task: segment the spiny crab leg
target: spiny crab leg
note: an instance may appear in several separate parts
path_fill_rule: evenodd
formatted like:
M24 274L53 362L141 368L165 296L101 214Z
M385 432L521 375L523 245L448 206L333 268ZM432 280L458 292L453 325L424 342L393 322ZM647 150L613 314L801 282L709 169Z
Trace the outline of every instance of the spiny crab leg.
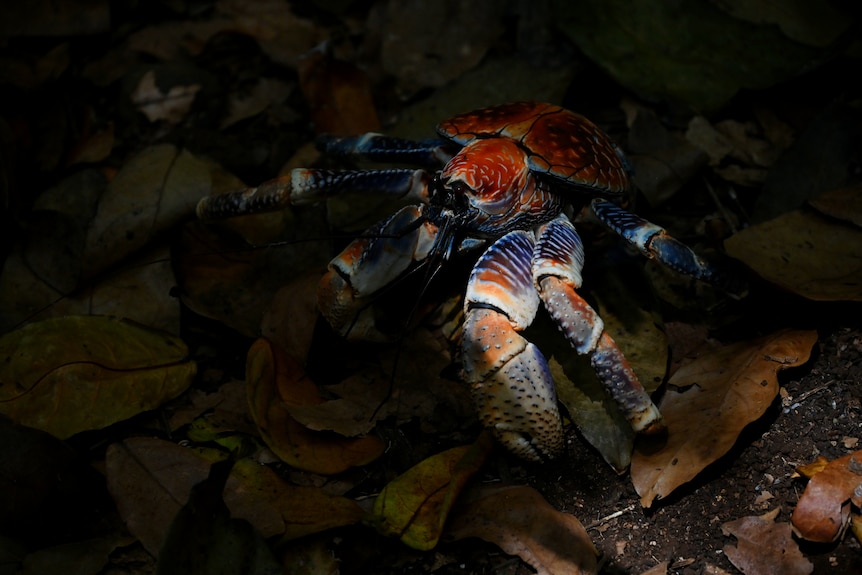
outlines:
M533 238L530 232L514 231L501 238L487 250L472 271L465 299L465 319L462 340L463 377L471 388L474 403L484 426L492 430L499 442L515 454L527 459L539 461L559 455L563 446L563 437L553 380L544 357L538 348L517 333L531 324L539 305L539 299L529 272L533 249Z
M654 259L673 270L719 287L734 296L741 297L748 290L738 276L702 259L687 246L669 235L665 229L633 214L613 203L605 200L596 199L591 204L592 210L602 222L635 247L649 259Z
M580 238L567 218L560 216L539 228L536 249L532 264L532 273L544 305L564 335L579 354L590 354L592 368L635 431L643 433L655 433L665 429L660 413L642 386L630 365L610 335L605 332L601 318L575 290L581 286L581 271L583 263L583 250Z
M344 192L371 192L379 194L389 194L409 202L427 202L428 186L432 178L426 171L419 169L333 170L296 168L286 175L266 182L259 186L203 198L197 205L197 217L205 221L278 210L289 206L315 203Z
M410 164L432 168L440 168L450 160L453 154L451 145L447 146L446 142L436 139L416 141L374 133L367 133L362 135L341 137L326 134L319 136L316 141L317 147L326 154L333 157L346 157L359 158L379 162L392 162Z
M390 339L376 329L373 314L366 306L375 294L392 283L414 263L425 260L433 247L438 231L437 227L426 220L422 214L423 206L407 206L398 211L395 215L374 227L351 243L330 262L327 272L320 281L318 289L318 306L322 314L336 331L347 338L368 341L384 341Z

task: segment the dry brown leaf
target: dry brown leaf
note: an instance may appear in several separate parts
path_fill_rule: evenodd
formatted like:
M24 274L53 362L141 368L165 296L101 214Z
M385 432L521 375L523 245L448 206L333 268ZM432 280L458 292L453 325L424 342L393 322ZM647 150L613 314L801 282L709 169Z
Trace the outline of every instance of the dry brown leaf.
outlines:
M810 476L809 482L799 500L792 516L792 523L798 535L807 540L824 543L834 541L843 534L850 520L850 502L858 508L862 507L862 449L827 463L821 458L813 464L806 466L803 473Z
M789 524L774 522L781 508L777 508L761 516L749 516L725 523L720 527L726 536L732 535L738 539L736 546L726 545L723 550L728 559L741 571L747 575L807 575L813 572L814 568L813 564L803 556L792 536L792 530Z
M562 575L597 574L597 552L584 527L575 516L557 511L533 488L526 486L505 486L501 487L484 487L468 500L460 504L457 513L453 515L447 528L447 539L459 540L471 537L477 537L498 545L505 553L518 556L537 571L538 575Z
M726 240L725 245L728 254L744 263L763 278L791 292L816 301L862 301L862 230L855 226L832 220L810 211L797 210L741 231Z
M265 442L280 459L297 468L321 474L336 474L357 465L364 465L374 460L382 454L385 446L379 438L369 435L357 438L350 438L327 432L318 432L307 429L290 416L286 404L315 404L323 402L316 387L303 372L301 366L288 355L263 338L254 343L248 353L247 372L248 400L253 417Z
M644 507L649 507L656 498L665 497L679 486L691 480L703 469L730 449L745 426L762 415L778 393L777 371L806 363L817 336L815 331L782 331L753 341L737 343L715 350L680 368L668 382L669 388L660 407L669 430L665 443L659 446L644 441L636 445L631 468L632 480Z
M810 205L819 211L824 214L853 224L862 227L862 184L821 193L809 201Z
M298 71L301 89L309 106L312 120L317 132L344 135L351 135L380 130L380 124L372 97L370 83L364 72L350 63L335 59L330 53L323 49L310 51L301 59Z
M227 117L223 119L220 126L222 130L242 120L256 116L271 107L279 105L290 95L292 88L289 84L273 78L260 78L248 93L239 94L233 93L229 96Z
M196 371L196 364L188 359L188 349L179 338L129 322L98 316L68 316L34 323L0 337L0 357L6 358L0 365L0 412L18 423L46 431L62 440L82 431L101 428L157 407L187 389Z

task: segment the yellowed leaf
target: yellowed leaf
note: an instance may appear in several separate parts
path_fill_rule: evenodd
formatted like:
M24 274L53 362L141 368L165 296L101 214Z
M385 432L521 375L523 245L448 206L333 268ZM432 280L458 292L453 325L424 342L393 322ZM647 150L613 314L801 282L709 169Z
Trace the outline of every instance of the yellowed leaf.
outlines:
M805 467L807 472L813 472L803 493L800 497L792 516L792 524L798 535L806 540L823 543L834 541L844 532L850 521L850 502L858 508L862 507L862 449L822 465L826 461L821 458L816 462Z
M196 364L187 358L188 351L181 339L133 323L100 316L68 316L30 324L0 338L0 356L6 359L0 363L0 412L18 423L46 431L62 439L84 430L98 429L157 407L165 401L177 396L189 386L196 371Z
M740 260L762 277L788 291L816 301L862 301L862 229L852 225L829 219L814 212L797 210L739 232L725 241L727 253Z
M453 517L447 529L447 538L459 539L477 537L498 545L505 553L518 556L535 569L539 575L573 575L598 573L597 551L583 526L575 516L557 511L533 488L526 486L483 487L477 495L464 502Z
M493 447L493 441L488 433L483 433L475 443L469 446L456 447L435 455L424 460L387 484L375 500L373 509L365 521L385 535L396 536L409 546L421 550L428 550L436 545L442 533L444 524L455 501L469 479L480 469Z
M330 432L320 432L307 429L290 416L285 403L312 404L323 402L315 385L304 373L296 361L264 339L258 339L249 350L247 364L247 390L250 409L263 439L278 457L288 464L303 470L324 474L335 474L355 466L364 465L374 460L382 454L385 446L380 439L372 435L355 438L344 437Z
M732 535L737 538L737 546L727 545L722 549L728 558L742 573L754 575L807 575L813 572L814 565L803 556L792 536L792 529L788 523L774 522L781 508L777 508L761 516L749 516L725 523L720 527L726 536Z
M691 480L705 467L726 453L732 446L743 428L763 414L778 393L777 371L806 363L817 336L815 331L781 331L757 340L733 344L715 350L680 368L668 382L669 387L660 407L668 428L668 434L663 444L658 446L647 440L638 443L632 459L631 474L633 483L644 507L649 507L656 498L665 497L679 486Z

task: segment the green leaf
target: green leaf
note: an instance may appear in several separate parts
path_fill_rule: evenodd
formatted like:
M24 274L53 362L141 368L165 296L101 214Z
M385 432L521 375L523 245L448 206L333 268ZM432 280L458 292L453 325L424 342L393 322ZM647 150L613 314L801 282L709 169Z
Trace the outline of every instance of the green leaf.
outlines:
M493 446L493 439L485 432L474 444L450 449L424 460L387 484L375 501L372 512L365 520L384 535L397 536L408 546L421 550L431 549L437 544L450 509L468 481L482 466Z
M63 439L85 430L99 429L156 407L187 389L196 371L196 364L187 358L188 349L179 338L129 322L98 316L70 316L34 323L0 337L0 412L19 424L43 430Z

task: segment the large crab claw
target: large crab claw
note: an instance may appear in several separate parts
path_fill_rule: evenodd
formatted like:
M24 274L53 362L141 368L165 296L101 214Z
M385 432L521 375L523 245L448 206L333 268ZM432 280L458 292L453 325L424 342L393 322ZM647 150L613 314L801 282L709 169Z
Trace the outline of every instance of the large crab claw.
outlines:
M470 385L481 420L510 451L524 458L539 461L559 455L564 444L554 385L547 363L541 352L518 333L531 324L541 301L577 353L589 355L596 374L635 431L649 433L663 429L661 416L597 314L575 290L580 286L583 249L573 226L563 215L539 227L536 235L523 231L510 232L492 245L473 268L465 298L466 315L462 343L463 377Z

